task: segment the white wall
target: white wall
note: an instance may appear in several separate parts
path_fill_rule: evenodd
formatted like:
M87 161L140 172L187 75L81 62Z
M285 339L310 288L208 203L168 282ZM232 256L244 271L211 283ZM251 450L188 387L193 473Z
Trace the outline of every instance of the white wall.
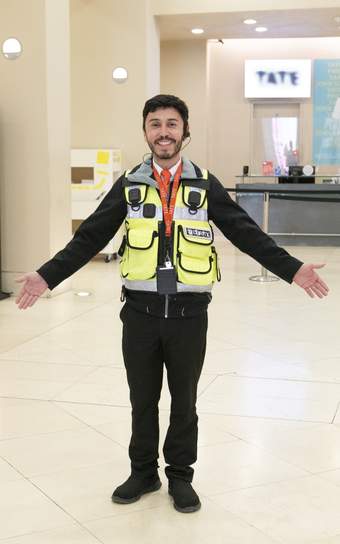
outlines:
M184 100L189 108L189 123L192 140L188 147L182 153L204 168L207 166L207 96L206 87L207 83L206 72L206 41L202 40L193 41L188 39L188 41L162 42L161 47L161 92L168 94L175 94Z
M69 91L70 87L69 66L68 0L36 0L24 3L18 0L2 3L1 17L0 42L13 35L18 37L23 45L23 53L16 61L8 61L0 54L0 152L2 288L8 291L17 289L13 279L20 273L34 269L50 258L57 248L66 243L71 232L69 174L70 124Z
M144 143L142 131L142 110L146 99L159 91L159 44L157 27L149 8L149 0L104 0L89 2L82 0L71 0L71 38L72 114L72 147L77 148L117 147L123 150L123 168L130 168L140 161L147 149ZM125 66L128 70L128 81L123 84L116 84L112 78L112 69L117 66Z

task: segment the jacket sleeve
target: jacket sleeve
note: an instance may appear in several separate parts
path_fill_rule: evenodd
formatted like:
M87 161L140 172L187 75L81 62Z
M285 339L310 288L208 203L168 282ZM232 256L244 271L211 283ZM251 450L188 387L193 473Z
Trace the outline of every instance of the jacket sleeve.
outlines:
M122 175L115 183L96 210L85 220L84 220L76 231L71 241L50 260L41 266L37 271L46 281L50 289L52 289L83 266L102 249L103 249L116 233L126 216L127 210L122 183L123 177Z
M237 203L232 200L227 191L219 181L214 176L209 174L210 186L208 204L208 213L209 217L229 240L239 249L253 258L267 269L289 283L291 283L295 274L303 263L278 246L272 238L265 233Z

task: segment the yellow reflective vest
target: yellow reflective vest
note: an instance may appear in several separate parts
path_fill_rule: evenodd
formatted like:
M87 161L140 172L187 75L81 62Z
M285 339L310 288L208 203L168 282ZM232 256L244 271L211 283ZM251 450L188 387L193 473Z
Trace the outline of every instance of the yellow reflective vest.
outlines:
M208 171L202 171L202 177L197 177L193 179L183 179L184 167L176 198L170 245L170 258L177 274L177 291L202 292L210 291L214 282L220 279L220 275L216 250L213 244L214 240L213 230L208 220ZM125 196L127 204L127 216L125 222L125 233L119 253L121 257L120 268L123 283L127 289L157 292L156 277L156 269L158 264L164 264L165 255L162 253L165 240L162 205L155 181L148 176L131 176L128 171L125 175ZM146 182L135 181L140 179Z

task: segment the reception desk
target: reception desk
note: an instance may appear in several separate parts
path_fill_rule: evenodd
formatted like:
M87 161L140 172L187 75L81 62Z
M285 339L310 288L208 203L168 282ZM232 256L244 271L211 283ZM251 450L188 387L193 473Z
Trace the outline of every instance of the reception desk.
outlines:
M310 184L244 183L236 184L236 200L259 225L263 226L263 193L251 193L252 190L273 191L269 200L268 233L281 245L340 245L340 185L334 184ZM290 194L280 193L280 190L289 190ZM321 195L318 191L324 191Z

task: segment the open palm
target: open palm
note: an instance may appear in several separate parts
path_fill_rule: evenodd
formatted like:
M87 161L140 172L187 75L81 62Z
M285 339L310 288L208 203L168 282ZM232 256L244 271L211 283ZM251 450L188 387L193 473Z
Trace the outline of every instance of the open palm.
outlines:
M324 264L303 264L294 276L293 281L295 283L305 290L308 295L313 299L315 295L321 298L328 295L329 289L327 285L320 277L315 271L315 269L323 268Z
M25 309L34 305L37 300L46 290L48 286L45 280L36 272L31 272L24 275L15 280L19 283L24 283L15 301L19 309Z

